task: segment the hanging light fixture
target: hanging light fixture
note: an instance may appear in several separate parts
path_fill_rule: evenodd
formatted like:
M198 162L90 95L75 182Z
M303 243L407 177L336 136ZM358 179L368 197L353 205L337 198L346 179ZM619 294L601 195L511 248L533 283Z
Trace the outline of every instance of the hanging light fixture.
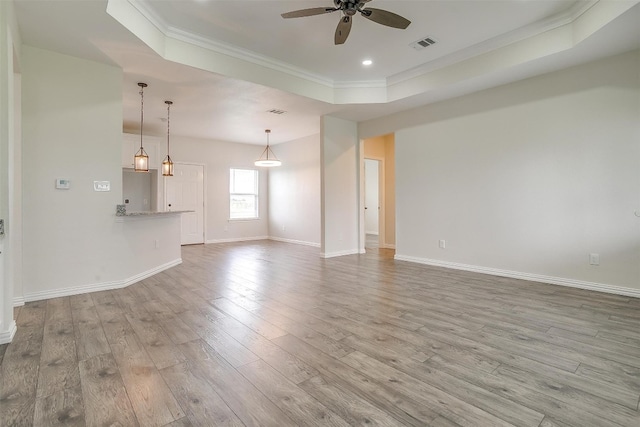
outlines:
M271 149L269 143L269 135L272 130L266 129L265 132L267 136L267 144L259 159L254 162L255 166L270 167L281 166L281 161L277 159L277 158Z
M143 92L144 88L148 86L146 83L138 83L138 86L140 86L141 104L140 136L140 150L135 154L134 159L134 170L137 172L149 172L149 157L143 148L142 142L143 136L143 123L144 115Z
M170 157L169 152L170 128L170 107L174 102L166 100L164 104L167 104L167 155L162 164L162 176L173 176L174 164Z

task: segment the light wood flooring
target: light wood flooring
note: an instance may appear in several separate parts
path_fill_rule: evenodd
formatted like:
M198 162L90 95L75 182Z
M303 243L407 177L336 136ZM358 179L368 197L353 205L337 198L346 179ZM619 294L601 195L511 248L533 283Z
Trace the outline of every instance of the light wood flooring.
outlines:
M18 331L13 343L0 349L0 425L5 426L317 426L556 426L640 426L640 300L568 288L393 261L392 252L383 249L360 255L321 260L317 248L265 241L183 247L183 264L127 288L28 303L17 312Z

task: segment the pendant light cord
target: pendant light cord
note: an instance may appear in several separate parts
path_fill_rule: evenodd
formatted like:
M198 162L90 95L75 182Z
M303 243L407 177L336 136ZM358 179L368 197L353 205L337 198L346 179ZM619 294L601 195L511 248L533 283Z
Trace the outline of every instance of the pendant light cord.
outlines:
M143 148L143 130L144 110L144 87L147 85L139 84L141 88L140 92L141 98L141 106L140 137L140 145L141 151Z
M168 158L170 154L170 110L171 103L170 101L166 101L167 105L167 154Z

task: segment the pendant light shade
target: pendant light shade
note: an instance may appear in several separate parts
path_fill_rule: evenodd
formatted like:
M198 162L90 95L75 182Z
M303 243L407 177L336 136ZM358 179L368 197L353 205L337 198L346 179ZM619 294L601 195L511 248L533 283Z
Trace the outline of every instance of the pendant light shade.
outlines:
M139 151L135 154L134 159L134 170L137 172L149 172L149 157L145 151L142 144L143 134L144 107L143 99L144 93L143 94L144 88L148 86L146 83L137 83L140 88L141 102L141 110L140 133L140 147Z
M174 168L174 164L170 157L169 153L170 143L170 108L173 102L168 100L164 102L167 104L167 155L162 163L162 176L173 176Z
M281 165L281 161L277 159L277 158L271 149L269 143L269 135L271 131L268 129L266 129L265 132L267 136L267 143L266 147L263 151L259 159L254 162L255 166L268 167L273 167Z

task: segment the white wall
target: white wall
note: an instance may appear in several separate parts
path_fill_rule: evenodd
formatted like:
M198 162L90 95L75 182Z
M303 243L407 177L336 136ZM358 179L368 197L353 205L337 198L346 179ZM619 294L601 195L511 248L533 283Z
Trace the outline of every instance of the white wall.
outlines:
M22 252L23 229L22 220L22 135L21 112L21 75L16 73L14 77L14 139L13 144L10 150L10 154L13 162L13 166L10 170L12 175L13 183L10 187L10 198L12 202L10 209L9 221L11 230L11 250L12 268L10 280L13 284L14 293L13 296L14 303L21 304L24 299L24 294L22 276L22 267L23 263Z
M16 86L15 73L18 67L20 51L20 40L12 2L0 2L0 216L5 222L5 235L0 236L0 344L10 341L15 333L15 324L13 317L14 280L20 277L19 264L20 259L18 242L20 237L18 224L14 216L20 212L20 182L15 180L15 175L19 168L15 163L20 154L20 132L15 130L15 126L20 120L20 115L16 108L19 104L19 91L15 91Z
M147 273L161 269L180 261L179 220L177 216L147 220L141 219L120 219L115 216L115 209L122 197L122 71L117 68L48 51L25 46L22 51L23 161L23 275L25 298L30 300L120 286ZM111 192L93 192L93 180L111 182ZM55 190L55 178L66 178L72 182L69 190Z
M308 137L280 144L272 147L276 155L282 162L282 166L269 169L269 235L272 239L315 246L320 247L320 135L313 135Z
M174 162L200 164L205 165L205 196L207 207L205 214L205 241L209 243L270 238L287 242L320 246L320 154L319 135L307 137L281 144L272 147L283 165L276 168L257 168L253 163L260 155L264 147L255 145L192 138L176 135L172 136L171 155ZM229 221L229 168L259 169L260 193L259 220ZM164 147L160 144L157 157L160 159L164 154ZM150 144L148 136L145 143L145 147Z
M212 243L230 241L268 238L269 233L268 174L266 168L259 168L254 166L254 162L260 155L264 147L255 145L199 139L177 136L171 136L171 156L174 162L179 163L205 164L205 197L206 201L205 224L205 242ZM229 168L254 169L259 170L259 212L260 218L256 220L229 220Z
M321 252L324 257L330 257L356 253L360 252L359 238L360 230L360 216L359 201L360 175L361 171L359 165L360 160L358 148L359 143L356 123L324 115L321 119L321 213Z
M640 52L636 51L603 60L511 84L408 112L407 118L423 117L421 125L396 131L397 258L440 265L469 269L640 296L640 219L633 213L640 208ZM397 115L386 119L388 129L407 119ZM599 253L600 266L589 265L589 253ZM446 250L438 247L439 239L446 239Z

